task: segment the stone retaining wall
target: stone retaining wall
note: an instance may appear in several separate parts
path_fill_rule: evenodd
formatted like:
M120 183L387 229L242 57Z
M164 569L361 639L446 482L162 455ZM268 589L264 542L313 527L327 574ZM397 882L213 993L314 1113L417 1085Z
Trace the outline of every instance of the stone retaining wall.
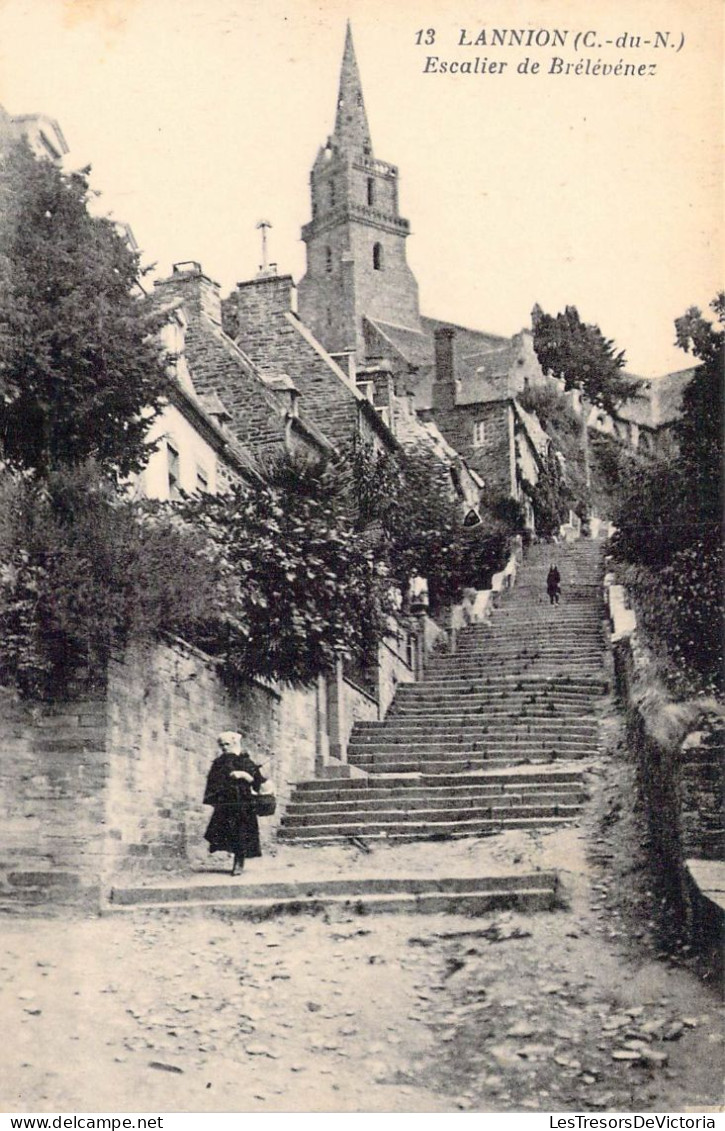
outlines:
M196 865L207 856L203 833L211 811L202 805L206 774L216 751L216 736L224 729L244 729L254 757L265 764L264 772L274 783L280 804L276 815L261 822L263 845L272 838L282 810L296 782L312 778L325 736L324 685L300 691L256 684L232 695L221 682L207 657L179 641L131 651L111 662L104 696L63 705L23 704L4 690L0 702L0 809L4 821L0 857L0 904L7 908L54 904L97 907L114 874Z
M612 639L616 686L627 715L628 742L637 762L641 795L647 814L653 845L652 857L657 863L662 884L694 942L708 949L719 944L712 934L714 924L718 933L722 930L722 916L716 925L711 914L703 914L704 896L698 889L687 866L688 859L725 862L725 824L724 820L725 782L725 711L714 700L697 700L675 704L652 675L650 658L639 640L632 615L621 592L616 590L610 603L613 630Z

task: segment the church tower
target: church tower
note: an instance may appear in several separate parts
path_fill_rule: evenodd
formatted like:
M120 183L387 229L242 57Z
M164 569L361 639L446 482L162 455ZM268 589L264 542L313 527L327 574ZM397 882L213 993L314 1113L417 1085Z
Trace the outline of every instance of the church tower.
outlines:
M350 26L348 21L341 72L334 132L317 156L310 176L312 219L301 229L307 255L307 269L298 289L298 310L301 318L330 353L353 351L359 364L365 361L364 316L421 332L417 283L407 263L405 242L410 231L409 221L399 216L397 167L374 158Z

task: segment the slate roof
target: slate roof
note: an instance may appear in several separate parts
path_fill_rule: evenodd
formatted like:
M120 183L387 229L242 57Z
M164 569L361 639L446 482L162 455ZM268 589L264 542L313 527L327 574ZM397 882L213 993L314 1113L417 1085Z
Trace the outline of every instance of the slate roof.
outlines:
M508 390L503 391L495 385L506 377L514 356L511 339L466 327L448 321L422 316L421 331L376 319L365 319L385 342L389 343L395 355L418 370L412 379L417 410L430 409L432 405L432 389L435 367L435 352L434 335L437 328L450 328L456 331L456 354L457 372L461 382L461 391L457 403L462 404L503 399L508 395Z
M180 298L175 298L170 304L160 290L160 301L167 310L182 305L187 315L184 352L192 385L190 392L205 415L211 419L209 408L215 398L220 398L230 418L223 430L228 440L233 437L257 457L284 444L287 422L286 403L244 352L222 329L203 312L195 311ZM333 445L302 411L292 421L292 427L310 438L318 446L330 450Z

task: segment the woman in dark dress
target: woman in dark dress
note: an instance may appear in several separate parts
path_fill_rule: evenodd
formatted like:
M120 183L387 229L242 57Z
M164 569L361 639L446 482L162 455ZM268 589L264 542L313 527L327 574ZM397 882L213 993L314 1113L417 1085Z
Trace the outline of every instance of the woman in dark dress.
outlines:
M558 569L556 565L552 564L548 573L546 582L547 590L551 605L559 604L561 589L561 577Z
M245 859L261 856L258 819L254 807L253 793L258 793L265 780L258 767L242 749L242 735L236 732L222 732L217 740L221 753L214 761L209 771L203 802L212 806L214 810L205 834L211 852L224 851L233 854L232 876L243 868Z

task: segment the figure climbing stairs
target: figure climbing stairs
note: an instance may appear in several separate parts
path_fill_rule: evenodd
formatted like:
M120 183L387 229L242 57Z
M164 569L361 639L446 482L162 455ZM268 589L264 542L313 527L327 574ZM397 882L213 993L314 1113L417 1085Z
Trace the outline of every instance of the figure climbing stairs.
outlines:
M552 828L578 817L584 797L580 762L597 754L598 706L606 688L601 587L602 543L582 540L571 546L533 546L519 572L516 586L503 596L490 621L460 630L452 652L431 659L421 682L399 686L392 709L384 721L356 723L348 749L348 761L368 775L361 778L307 781L297 787L281 822L279 839L326 845L360 837L372 842L483 835L509 828ZM562 603L552 607L546 594L546 573L555 559L562 576Z

